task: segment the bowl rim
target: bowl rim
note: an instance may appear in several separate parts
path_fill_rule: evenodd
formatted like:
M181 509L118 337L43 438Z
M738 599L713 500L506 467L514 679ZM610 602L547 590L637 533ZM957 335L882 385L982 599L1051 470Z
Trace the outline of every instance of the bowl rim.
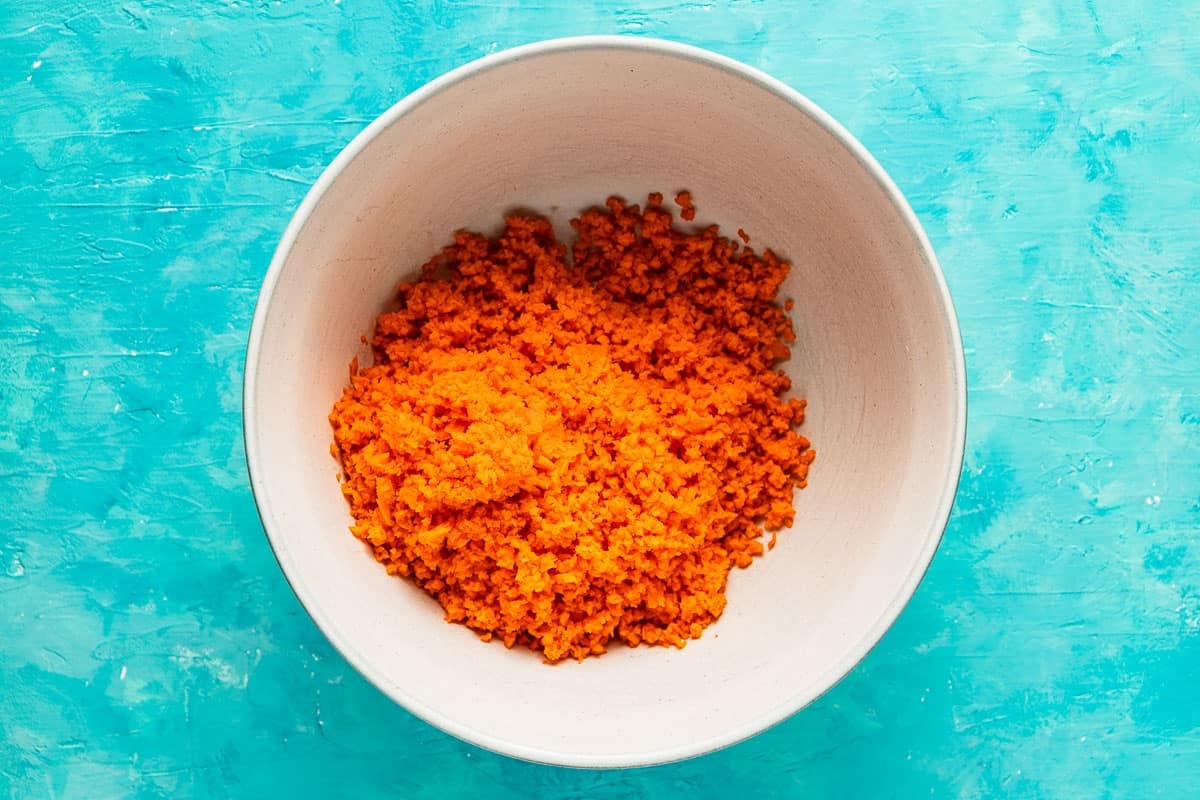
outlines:
M277 563L297 599L324 636L354 669L393 701L422 720L458 738L493 752L537 763L580 768L623 768L652 766L700 756L742 742L786 720L840 683L880 641L913 596L929 567L943 537L956 497L965 452L967 399L965 358L957 317L946 281L931 243L903 193L864 146L826 111L792 87L752 66L696 46L656 38L621 35L591 35L548 39L498 51L450 70L408 94L377 117L350 141L321 173L290 220L274 252L259 293L249 335L243 374L243 439L250 485L261 523ZM275 519L274 506L263 474L258 446L257 371L266 324L283 268L300 233L320 200L338 177L379 134L405 114L452 85L499 66L546 54L599 49L618 49L656 53L689 60L733 74L768 91L800 110L842 144L879 185L916 241L939 296L951 349L950 367L955 385L951 462L944 476L934 521L927 532L917 561L897 592L855 644L812 683L820 688L789 696L774 708L723 734L700 741L648 751L597 755L566 753L509 742L447 717L398 686L374 667L322 612L312 588L299 583L290 568L291 558L287 539Z

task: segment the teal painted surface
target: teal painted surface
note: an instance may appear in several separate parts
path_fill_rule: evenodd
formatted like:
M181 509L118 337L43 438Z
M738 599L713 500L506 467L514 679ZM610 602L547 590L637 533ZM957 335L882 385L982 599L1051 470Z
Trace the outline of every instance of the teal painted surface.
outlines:
M0 797L604 797L689 795L971 797L1193 796L1200 767L1200 170L1200 16L1196 5L984 2L963 13L947 2L863 5L836 11L822 3L544 2L196 2L0 0L0 545ZM319 170L374 115L439 72L500 48L550 36L610 32L663 36L709 47L761 67L813 97L865 142L908 195L940 254L959 309L968 358L971 417L963 483L947 538L918 594L880 646L845 681L803 713L743 745L691 762L634 772L573 772L514 762L456 742L390 704L331 650L292 597L262 537L245 476L239 415L241 364L256 291L278 234Z

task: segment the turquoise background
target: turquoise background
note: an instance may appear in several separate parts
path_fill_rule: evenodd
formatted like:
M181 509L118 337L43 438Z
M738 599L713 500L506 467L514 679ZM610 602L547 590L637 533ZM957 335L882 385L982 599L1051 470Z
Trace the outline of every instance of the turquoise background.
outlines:
M0 797L524 797L727 796L1021 797L1194 796L1200 775L1200 123L1200 8L1195 4L1092 2L849 4L648 0L626 4L492 1L0 0L0 532ZM243 353L259 282L288 218L324 165L374 116L433 76L491 51L549 36L613 32L667 37L712 48L766 70L815 99L859 137L905 190L941 257L960 315L969 369L970 426L961 493L943 545L917 595L885 639L848 678L808 709L754 740L692 762L628 772L567 771L508 760L453 740L392 705L334 653L297 604L269 553L246 481L239 411Z

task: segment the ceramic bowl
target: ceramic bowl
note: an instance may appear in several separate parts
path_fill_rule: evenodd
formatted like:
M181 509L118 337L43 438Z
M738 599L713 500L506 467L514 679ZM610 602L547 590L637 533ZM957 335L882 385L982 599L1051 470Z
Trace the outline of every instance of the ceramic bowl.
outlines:
M582 767L642 766L694 756L744 739L792 715L842 678L882 636L916 589L938 545L955 496L964 444L965 390L962 349L950 298L930 244L899 190L861 145L821 109L789 87L747 66L699 49L645 38L591 37L544 42L495 54L455 70L408 96L367 127L325 170L287 227L263 284L249 341L244 387L244 422L248 465L261 519L283 572L313 620L347 660L389 697L429 723L484 748L529 760ZM464 627L444 622L437 604L411 583L389 576L347 529L351 520L339 487L327 414L345 385L351 358L370 363L360 341L397 287L461 227L495 233L505 211L519 206L545 212L569 240L569 218L614 193L640 203L652 189L668 193L689 188L698 206L697 224L719 223L728 234L743 226L758 247L769 245L795 265L780 295L794 298L797 341L786 368L810 412L802 430L819 452L807 489L797 494L795 524L763 558L730 576L724 616L684 649L619 647L600 657L550 666L526 650L484 643Z

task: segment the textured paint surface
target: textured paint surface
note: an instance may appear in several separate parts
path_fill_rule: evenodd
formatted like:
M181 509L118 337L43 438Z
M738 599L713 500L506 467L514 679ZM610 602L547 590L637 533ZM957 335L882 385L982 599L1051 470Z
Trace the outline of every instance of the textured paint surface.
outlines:
M951 4L685 3L279 1L0 0L0 485L0 797L621 797L633 795L761 796L1084 797L1193 795L1200 764L1200 23L1197 7L1096 2ZM663 36L709 47L763 68L813 97L865 142L908 195L939 252L957 303L967 350L971 412L964 479L948 535L922 588L884 641L846 680L806 711L744 745L682 764L628 773L566 771L516 762L458 743L390 704L332 651L292 597L263 538L245 476L239 412L242 359L257 287L286 220L322 167L374 115L439 72L503 47L550 36L612 32Z

